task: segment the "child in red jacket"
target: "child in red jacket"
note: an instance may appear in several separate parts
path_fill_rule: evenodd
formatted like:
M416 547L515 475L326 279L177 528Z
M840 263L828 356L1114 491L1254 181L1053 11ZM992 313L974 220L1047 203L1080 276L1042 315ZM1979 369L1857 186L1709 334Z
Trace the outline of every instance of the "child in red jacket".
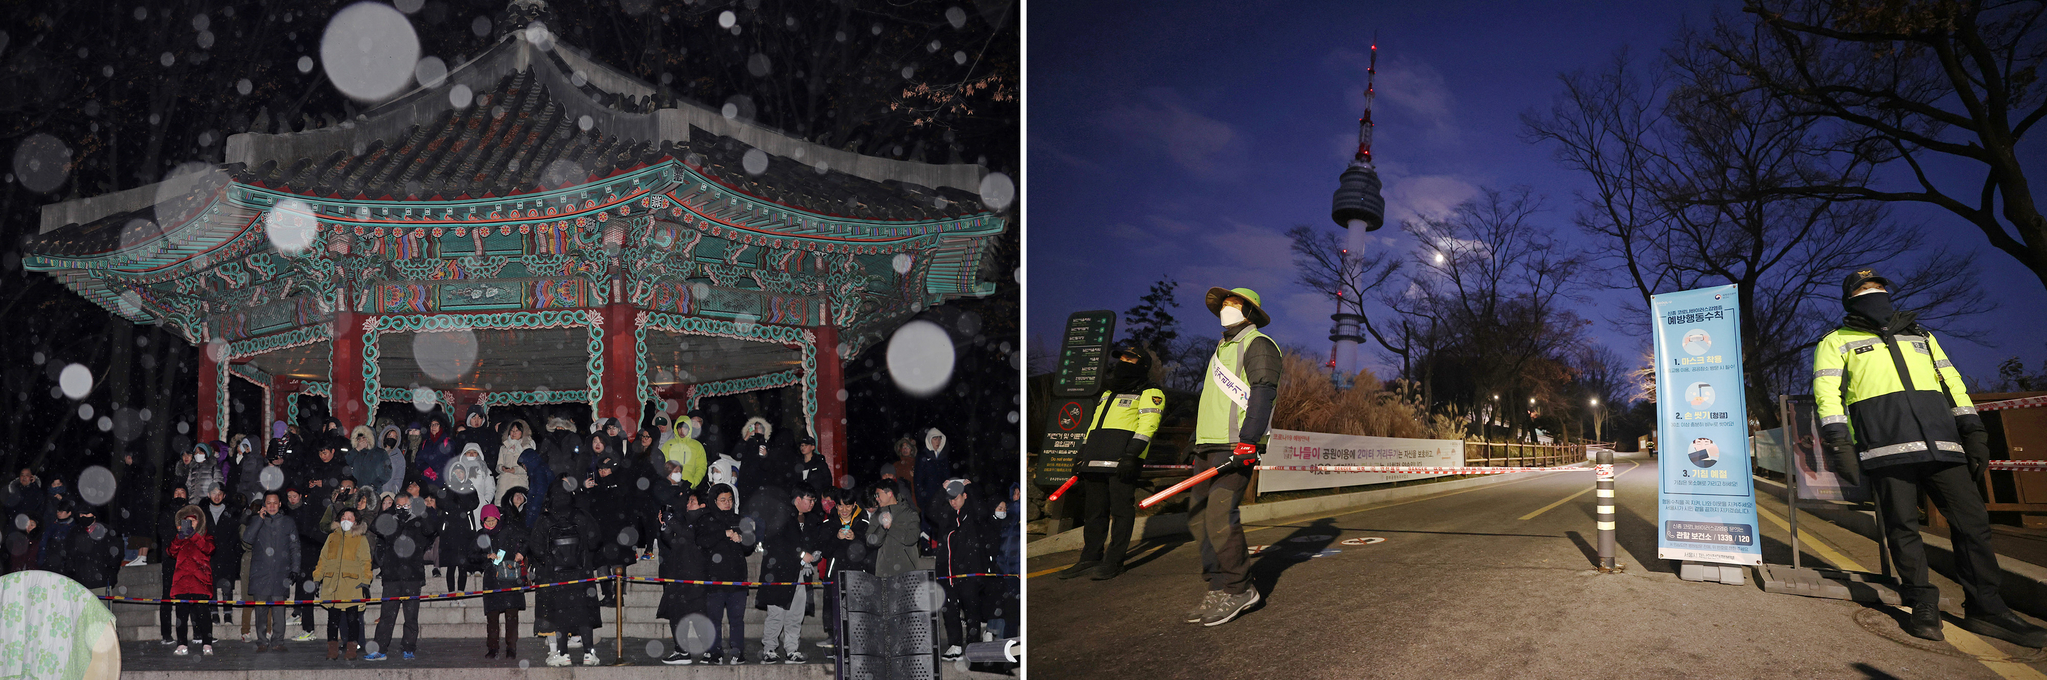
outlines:
M178 536L169 546L167 554L175 563L174 576L166 592L170 599L211 600L214 592L211 561L215 546L207 527L207 513L197 506L187 505L177 511L175 518ZM195 624L204 655L213 655L211 622L207 614L209 604L177 604L176 609L178 645L174 653L181 656L189 654L188 622Z

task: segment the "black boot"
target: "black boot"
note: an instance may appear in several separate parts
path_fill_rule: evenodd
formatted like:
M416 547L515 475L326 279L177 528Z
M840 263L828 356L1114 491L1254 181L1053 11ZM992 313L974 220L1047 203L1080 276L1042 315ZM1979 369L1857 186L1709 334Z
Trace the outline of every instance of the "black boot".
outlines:
M1081 576L1090 572L1100 565L1100 561L1082 561L1071 566L1057 573L1057 577L1061 579L1069 579Z
M1942 622L1939 609L1937 603L1920 603L1913 606L1905 631L1912 636L1933 641L1943 641Z
M1957 625L1968 631L2008 641L2018 645L2033 648L2047 647L2047 629L2031 624L2010 611L1993 615L1971 615L1960 620Z

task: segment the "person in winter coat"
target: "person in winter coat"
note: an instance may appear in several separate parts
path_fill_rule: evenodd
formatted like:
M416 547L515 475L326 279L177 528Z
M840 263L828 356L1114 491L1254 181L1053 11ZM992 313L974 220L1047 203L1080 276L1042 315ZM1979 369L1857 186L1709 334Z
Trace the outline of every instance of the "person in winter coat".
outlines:
M553 498L552 487L563 479L569 480L569 489L580 490L590 474L591 464L586 441L575 433L573 421L557 415L548 419L548 432L538 444L538 452L543 461L542 470L535 470L535 466L528 464L529 471L544 472L546 476L535 476L530 479L536 485L544 484L549 489L542 498L550 502Z
M665 507L661 514L661 539L659 577L666 579L691 580L707 580L705 551L696 542L695 522L703 513L704 505L698 495L684 492L682 496L683 507ZM698 584L669 583L664 585L656 616L668 622L668 629L673 629L687 616L705 612L705 586ZM689 665L696 660L679 646L663 659L663 663L671 665Z
M212 557L215 548L213 535L209 530L206 513L197 506L187 505L177 510L174 516L177 538L170 542L167 554L176 564L169 592L170 599L212 600L214 591ZM177 646L173 653L180 656L188 655L191 642L190 627L195 624L203 655L211 655L213 639L209 605L180 603L177 607Z
M296 466L296 473L288 475L289 483L311 495L326 497L339 485L341 478L345 477L345 462L340 459L338 451L340 445L337 439L321 438L310 444L313 449L312 456L304 457ZM287 464L289 473L291 464L288 459Z
M853 571L872 572L872 553L865 541L870 522L858 503L858 494L851 490L841 490L834 507L832 520L827 523L826 558L820 571L820 578L830 584L836 583L842 573ZM825 596L824 621L828 639L819 643L821 648L834 649L839 644L837 588L828 585L824 588Z
M499 488L508 489L515 487L530 487L528 469L522 461L522 456L537 448L531 434L531 429L524 420L514 420L506 428L503 442L497 450L495 459L496 471L496 481Z
M121 547L122 538L108 523L99 521L96 509L88 505L79 510L62 565L65 575L89 589L103 589L112 587L124 553Z
M0 573L12 573L36 569L36 562L40 558L43 533L38 520L20 515L5 538L7 551L5 567ZM169 620L164 619L164 640L170 641ZM168 567L166 567L166 582L168 582ZM167 609L172 605L163 605Z
M0 496L10 517L20 515L39 521L45 516L44 509L46 490L41 479L28 466L19 469L17 478L9 482Z
M170 488L164 499L164 510L154 516L157 553L156 561L160 569L160 584L173 583L176 561L167 551L172 542L179 537L177 513L190 502L185 489L181 484ZM165 602L159 608L160 638L165 645L175 644L173 629L176 606Z
M445 575L447 591L467 590L468 574L478 565L475 538L479 507L488 504L484 499L495 490L488 468L482 459L480 445L468 441L460 457L450 461L443 476L446 483L443 493L436 501L436 508L442 519L441 538L437 564Z
M786 514L779 512L787 507L789 482L794 473L793 456L784 455L779 444L771 445L774 429L765 418L755 417L748 420L742 430L742 441L732 449L732 457L738 461L738 478L735 490L741 516L754 518L757 523L766 521L768 514Z
M920 520L919 512L907 499L900 497L899 481L886 480L874 489L875 511L870 521L865 539L870 549L874 551L874 572L878 577L887 578L916 569Z
M706 580L739 582L747 580L746 556L754 551L756 539L741 521L731 487L721 484L710 487L711 506L699 516L695 526L695 538L707 561ZM714 585L706 587L706 602L714 633L712 646L699 661L705 663L744 664L743 643L745 639L744 611L748 593L746 586Z
M441 477L445 472L446 465L458 451L444 423L438 416L429 421L428 428L423 445L416 458L414 466L425 480L429 491L439 490L446 483Z
M226 444L221 442L218 450L210 443L202 443L196 445L181 458L174 468L173 474L182 479L189 492L197 496L204 496L215 486L223 483L225 477L223 470L225 462L222 458L226 450Z
M558 483L550 487L541 517L528 539L528 560L535 565L535 583L552 583L588 578L592 570L595 548L601 539L599 525L581 505L577 495ZM597 621L591 588L576 586L559 586L541 589L536 597L536 632L553 633L546 662L549 666L568 666L572 661L567 653L571 636L583 639L583 665L592 666L600 664L591 635Z
M916 460L913 487L914 503L926 520L925 533L934 535L930 520L939 513L938 504L947 501L943 488L947 480L965 476L958 466L963 457L957 455L947 436L935 426L926 430L922 438L923 447Z
M290 599L298 584L293 575L299 570L302 557L300 540L297 527L293 519L284 513L284 501L277 491L268 491L262 497L262 509L245 523L241 539L251 547L250 573L247 588L250 597L257 600L274 601ZM257 651L261 653L268 644L270 651L285 652L286 610L282 607L257 607Z
M482 535L489 539L483 571L483 586L487 591L525 586L521 573L521 565L525 564L526 534L524 526L505 523L502 510L496 505L486 505L483 509ZM487 622L486 658L498 658L500 626L502 620L505 658L517 658L516 642L519 637L519 613L525 609L525 595L522 591L485 595L482 599Z
M762 638L761 663L767 664L780 662L785 652L789 663L805 663L799 646L802 623L809 601L807 582L815 579L829 535L829 521L819 507L816 491L800 485L792 494L792 512L776 533L762 537L763 560L760 581L793 585L764 585L757 590L756 607L767 612Z
M308 579L316 569L320 551L310 547L323 544L326 534L322 529L322 517L326 512L328 498L324 496L308 494L297 488L289 488L285 495L287 513L296 527L302 548L298 565L295 571L293 599L307 601L318 599L315 589L307 587ZM296 641L309 641L314 639L314 607L310 603L296 606L294 615L298 618L301 631L292 637Z
M512 487L505 490L500 496L498 504L502 522L510 528L529 532L538 521L538 509L529 502L529 491L523 487Z
M424 552L441 530L443 518L439 511L407 493L395 497L394 510L376 524L380 539L377 560L381 567L382 597L418 596L426 580ZM406 620L400 652L409 661L417 651L420 628L418 600L382 602L375 638L380 651L367 656L365 660L384 660L392 649L391 639L401 611Z
M633 563L636 557L631 544L638 542L636 536L624 543L617 539L626 527L634 527L637 491L629 487L622 466L623 460L619 458L606 458L600 464L587 494L590 513L599 526L612 533L598 543L595 566L610 572ZM604 435L591 435L591 446L596 447L606 446ZM606 591L600 602L600 606L610 599L610 591Z
M367 527L358 521L358 514L352 507L341 510L332 532L326 536L314 574L322 597L329 600L367 598L372 566L371 549L365 535ZM345 656L349 660L355 660L363 642L363 603L325 604L328 614L328 646L327 659L333 660L344 654L342 647L346 644Z
M916 442L911 436L899 437L894 446L897 459L885 466L884 477L890 476L891 471L894 478L903 482L906 488L915 488L915 475L918 446Z
M703 486L710 461L703 446L693 432L680 433L659 446L661 455L666 461L678 463L684 478L693 489Z
M490 426L487 408L479 404L475 404L468 407L461 424L457 426L452 438L452 450L458 453L466 449L468 444L476 444L481 451L494 453L501 447L501 437L497 431Z
M965 645L980 640L980 625L984 618L982 593L988 577L976 575L988 573L992 570L986 527L967 492L968 485L964 479L951 479L941 487L945 496L933 521L938 528L936 558L937 576L948 579L946 590L947 599L943 613L949 644L941 658L954 661L961 656Z
M231 498L243 499L243 503L260 500L265 489L261 480L261 471L267 462L255 439L247 435L237 434L230 441L230 450L232 458L232 470Z
M74 505L69 499L55 501L51 505L53 511L44 524L42 548L35 564L36 569L63 574L68 557L71 535L78 526Z
M387 452L377 446L374 435L367 426L357 426L351 432L351 448L345 458L349 471L349 475L356 479L358 487L376 491L380 491L390 477L389 456Z
M800 460L796 461L796 467L793 475L795 483L807 487L822 497L828 497L837 486L837 481L833 478L829 467L818 450L818 444L814 436L804 435L799 441Z
M997 505L991 513L994 530L989 532L992 545L991 553L994 557L993 573L1005 574L1003 578L991 580L992 588L984 585L983 598L990 604L989 623L998 638L1020 637L1021 608L1020 600L1023 558L1021 548L1022 521L1018 509L1022 500L1021 484L1011 484L1008 501Z
M603 438L604 448L600 454L593 446L593 462L609 457L623 461L627 455L626 442L621 428L616 419L608 418L598 418L591 423L591 436Z
M240 576L243 547L240 538L243 509L228 501L224 488L216 483L197 506L207 514L208 525L213 535L214 551L211 558L214 585L218 590L218 599L231 600L235 598L236 582ZM209 617L211 623L231 623L234 610L231 606L218 607L218 617Z
M407 457L401 445L403 433L394 425L384 425L380 431L379 440L386 459L385 468L385 479L377 488L379 495L390 494L395 496L401 489L408 475Z

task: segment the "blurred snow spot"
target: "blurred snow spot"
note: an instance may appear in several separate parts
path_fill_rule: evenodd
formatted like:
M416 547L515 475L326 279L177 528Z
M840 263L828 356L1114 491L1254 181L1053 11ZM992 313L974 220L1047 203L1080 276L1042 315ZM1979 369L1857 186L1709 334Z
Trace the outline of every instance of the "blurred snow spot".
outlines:
M966 14L962 8L955 6L948 8L945 12L945 16L949 24L955 29L963 28L966 20Z
M749 149L743 156L742 163L744 170L751 175L759 175L767 170L769 160L766 153L758 149Z
M958 64L965 65L967 58L967 54L963 51L956 51L954 55L954 61Z
M473 34L479 37L486 37L490 32L492 24L489 18L485 16L476 16L471 23L471 30Z
M432 410L438 402L438 394L429 388L419 387L412 390L412 404L417 411L426 412Z
M982 200L990 209L999 211L1005 209L1015 199L1015 186L1013 180L1004 173L992 172L981 181L979 193Z
M754 53L747 59L747 68L749 73L755 77L764 77L768 75L772 72L771 60L764 54L758 53Z
M97 419L95 424L100 431L105 432L112 430L113 424L111 418L106 416L102 416Z
M248 78L244 78L237 81L236 88L239 94L244 95L249 95L252 91L252 83Z
M314 66L314 60L309 56L302 56L297 63L298 70L302 73L310 73Z
M424 0L395 0L394 5L396 9L405 14L412 14L417 12L424 6Z
M317 235L317 222L314 217L312 208L302 200L286 199L275 204L265 215L265 234L278 251L287 256L297 255L308 248Z
M379 101L397 93L408 84L419 59L420 46L417 35L405 16L390 6L371 2L361 2L341 10L329 21L321 40L320 57L328 78L345 96L361 101Z
M905 392L917 397L929 397L939 392L949 381L955 362L954 345L943 329L933 322L919 320L908 323L897 329L890 339L886 355L887 365L891 377L897 386Z
M899 274L907 274L911 269L913 265L913 259L908 253L898 253L892 259L892 268Z
M437 57L429 56L419 60L413 67L413 77L418 84L423 87L437 87L447 74L448 70L444 61Z
M589 131L594 125L594 121L592 117L588 115L583 115L578 117L577 124L580 131Z
M174 65L176 61L175 55L168 51L166 51L160 54L159 60L160 64L165 67L169 67Z
M118 490L118 483L113 473L106 467L95 465L83 470L78 479L78 497L94 507L104 505L114 498Z
M62 370L59 376L59 385L62 389L65 396L74 400L83 399L90 391L93 385L93 376L89 369L79 364L72 363L66 365Z
M718 18L719 26L722 28L729 29L735 26L736 22L736 14L729 10L721 12Z
M92 405L88 404L81 404L78 409L78 417L82 420L90 420L93 416L94 411Z
M276 491L284 487L285 479L282 469L274 465L266 465L259 473L259 482L266 491Z
M736 105L728 102L721 107L721 115L728 120L736 118L738 109Z
M54 136L44 133L37 133L27 137L17 146L13 160L13 168L16 176L24 187L39 193L48 193L63 185L71 171L72 151Z
M473 92L467 85L457 84L450 89L448 96L451 105L458 109L466 108L472 103L473 97Z

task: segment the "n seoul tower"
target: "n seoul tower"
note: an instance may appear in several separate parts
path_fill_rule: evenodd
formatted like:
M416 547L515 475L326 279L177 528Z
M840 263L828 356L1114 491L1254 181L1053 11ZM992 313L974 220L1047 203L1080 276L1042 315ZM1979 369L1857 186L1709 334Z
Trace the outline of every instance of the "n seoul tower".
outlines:
M1331 217L1335 223L1353 231L1371 232L1382 227L1384 220L1384 200L1380 193L1382 185L1372 161L1371 150L1373 130L1372 109L1375 97L1374 83L1376 74L1376 40L1370 50L1364 111L1359 121L1358 145L1355 156L1339 179L1339 186L1334 194ZM1362 300L1345 300L1339 290L1337 313L1331 316L1334 323L1329 339L1334 343L1330 364L1332 383L1339 389L1347 389L1351 386L1357 347L1366 340L1359 332L1363 321ZM1346 261L1351 257L1347 251L1343 254Z

